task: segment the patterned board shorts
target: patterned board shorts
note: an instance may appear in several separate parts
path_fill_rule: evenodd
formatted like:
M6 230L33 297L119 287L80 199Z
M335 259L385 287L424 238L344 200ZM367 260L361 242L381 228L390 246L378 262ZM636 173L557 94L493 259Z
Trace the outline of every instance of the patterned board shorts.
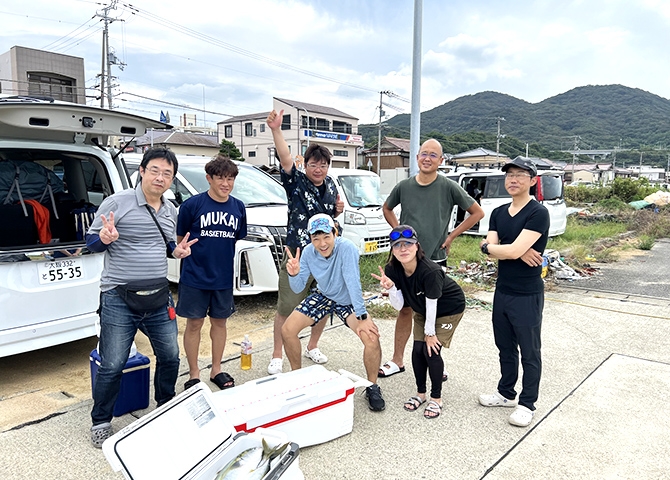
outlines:
M345 305L339 304L332 300L325 297L321 292L316 291L305 298L295 309L313 320L315 325L323 318L334 313L346 324L346 318L350 315L354 313L354 309L352 305Z

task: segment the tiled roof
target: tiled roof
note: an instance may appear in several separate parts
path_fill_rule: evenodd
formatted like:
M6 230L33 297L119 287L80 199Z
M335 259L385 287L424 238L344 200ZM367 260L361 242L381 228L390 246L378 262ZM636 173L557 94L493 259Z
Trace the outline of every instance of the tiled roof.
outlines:
M496 156L496 152L481 147L475 149L457 154L452 157L455 159L461 159L473 157L487 156L491 156L495 157ZM506 157L506 155L499 153L497 156L500 157Z

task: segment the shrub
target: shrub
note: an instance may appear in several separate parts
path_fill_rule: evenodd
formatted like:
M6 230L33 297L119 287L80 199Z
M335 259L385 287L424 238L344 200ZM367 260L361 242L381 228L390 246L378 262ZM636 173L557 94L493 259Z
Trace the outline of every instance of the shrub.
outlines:
M638 248L642 250L649 250L653 247L654 243L654 239L651 237L647 235L643 235L639 237Z
M618 212L628 210L633 210L633 208L629 205L620 199L615 197L599 200L595 205L599 211L614 211Z

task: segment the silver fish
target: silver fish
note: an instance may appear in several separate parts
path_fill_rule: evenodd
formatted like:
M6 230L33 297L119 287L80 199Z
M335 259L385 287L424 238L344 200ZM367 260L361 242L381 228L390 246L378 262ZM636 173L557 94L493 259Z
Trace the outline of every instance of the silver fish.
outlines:
M245 450L238 455L217 473L215 480L260 480L270 471L270 463L273 459L282 454L289 444L289 442L271 449L265 440L266 439L262 439L262 447L256 447Z

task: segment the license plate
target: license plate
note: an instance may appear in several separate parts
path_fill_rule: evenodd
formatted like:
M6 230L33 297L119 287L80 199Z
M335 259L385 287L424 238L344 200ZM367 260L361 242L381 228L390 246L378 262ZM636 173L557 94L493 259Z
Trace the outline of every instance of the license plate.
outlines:
M38 276L40 284L48 284L79 279L83 277L84 273L83 266L83 261L80 259L60 259L57 260L38 263Z
M364 247L365 245L365 252L367 253L376 252L378 249L378 242L376 241L368 241L370 242L365 242Z

